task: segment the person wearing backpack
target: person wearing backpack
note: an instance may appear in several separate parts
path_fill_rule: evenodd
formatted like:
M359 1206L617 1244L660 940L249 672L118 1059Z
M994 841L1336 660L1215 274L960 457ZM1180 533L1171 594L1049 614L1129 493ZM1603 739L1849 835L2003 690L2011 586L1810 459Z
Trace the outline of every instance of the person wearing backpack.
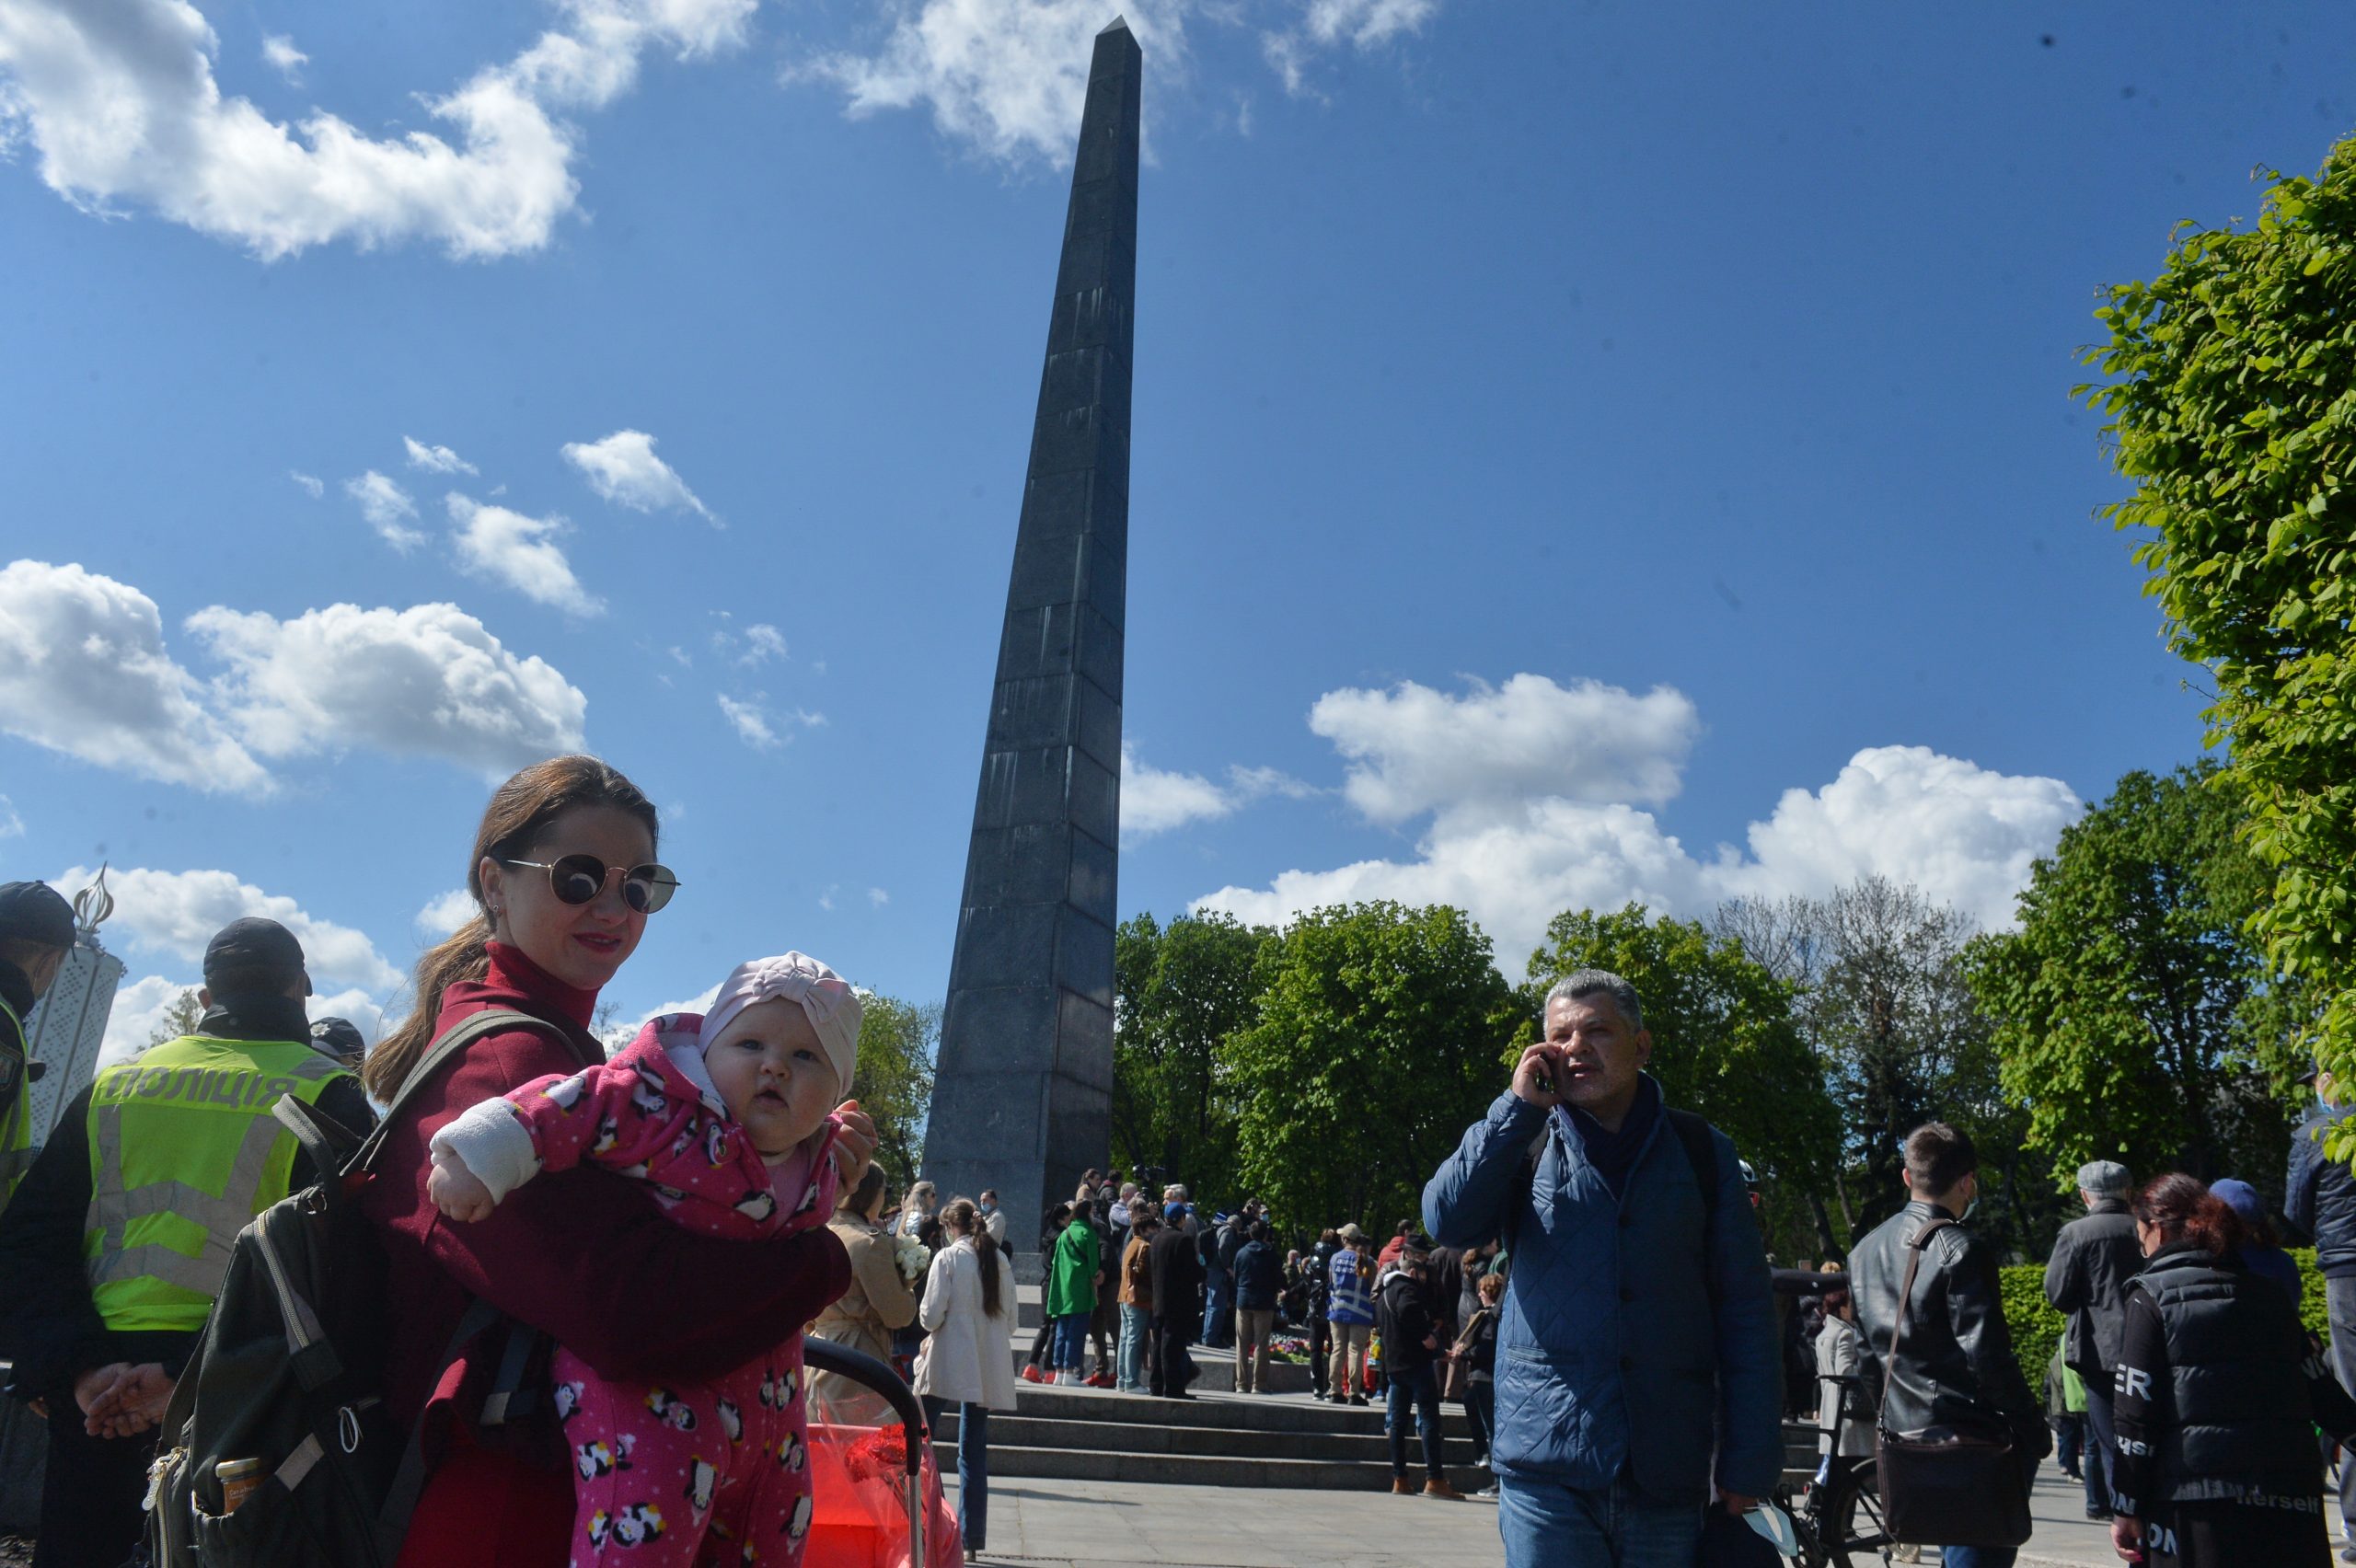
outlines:
M1782 1470L1780 1360L1768 1267L1732 1142L1697 1115L1666 1107L1658 1083L1644 1071L1653 1048L1634 986L1620 976L1588 968L1556 982L1545 999L1544 1038L1521 1051L1509 1084L1424 1189L1425 1219L1440 1243L1472 1248L1503 1235L1513 1254L1499 1325L1492 1458L1507 1568L1588 1568L1694 1562L1714 1483L1727 1514L1745 1514L1776 1485Z
M419 1088L392 1120L362 1205L385 1244L391 1337L384 1389L392 1417L415 1430L430 1465L398 1560L410 1568L545 1568L565 1562L573 1516L573 1480L546 1374L551 1344L560 1343L604 1378L703 1381L722 1377L775 1343L780 1324L804 1324L849 1285L844 1248L824 1227L753 1246L674 1225L650 1186L586 1168L549 1173L518 1188L484 1220L447 1222L428 1193L430 1139L468 1107L548 1076L568 1077L604 1059L590 1027L601 989L627 961L677 883L654 859L659 822L653 806L627 778L595 757L556 757L524 769L495 790L469 848L465 882L478 912L456 935L422 955L414 981L418 1009L370 1054L367 1082L388 1103L437 1037L478 1012L502 1009L536 1020L477 1038ZM529 1397L487 1411L485 1396L512 1349L522 1350ZM847 1166L863 1170L873 1143L871 1120L846 1113L837 1136L858 1150ZM507 1320L453 1345L477 1300Z
M198 1030L103 1071L66 1110L0 1224L0 1311L15 1366L9 1393L46 1404L51 1442L36 1561L43 1568L118 1568L141 1539L148 1466L156 1447L156 1428L218 1295L233 1240L257 1215L316 1178L294 1136L271 1113L281 1096L293 1096L355 1132L373 1124L359 1079L312 1048L304 999L312 993L300 942L278 922L248 917L222 928L205 949Z

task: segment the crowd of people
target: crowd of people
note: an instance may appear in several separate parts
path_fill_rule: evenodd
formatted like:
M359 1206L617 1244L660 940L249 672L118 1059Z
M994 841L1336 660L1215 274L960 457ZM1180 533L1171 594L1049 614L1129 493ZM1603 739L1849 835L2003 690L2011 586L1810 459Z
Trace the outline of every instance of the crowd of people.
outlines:
M808 1414L863 1394L806 1375L801 1330L900 1366L940 1428L956 1419L960 1527L968 1558L987 1548L990 1414L1016 1404L1014 1239L994 1192L946 1197L918 1181L894 1200L852 1088L861 1004L849 981L798 950L737 963L702 1012L659 1015L612 1056L589 1028L601 995L678 884L658 860L654 807L606 764L574 755L527 767L497 790L468 846L473 919L418 963L415 1010L363 1056L348 1025L306 1018L311 986L301 941L273 920L237 919L207 945L196 1028L98 1074L36 1150L29 1135L24 1021L76 940L70 908L40 883L0 884L0 1336L15 1396L49 1426L39 1568L120 1568L138 1542L158 1437L250 1220L326 1176L287 1134L290 1120L375 1130L350 1193L382 1258L382 1405L421 1466L398 1536L403 1568L604 1562L795 1563L812 1522ZM1511 1568L1684 1567L1714 1531L1771 1524L1789 1413L1813 1413L1823 1433L1820 1480L1878 1470L1893 1521L1970 1466L1969 1506L1942 1526L1947 1568L2007 1568L2027 1528L2027 1487L2056 1436L2121 1557L2174 1568L2327 1562L2324 1439L2356 1441L2356 1179L2310 1136L2348 1113L2327 1074L2288 1171L2286 1211L2316 1239L2333 1334L2327 1346L2300 1326L2300 1279L2249 1184L2088 1163L2044 1283L2069 1328L2039 1392L2015 1359L1992 1250L1970 1231L1979 1158L1963 1132L1931 1121L1903 1141L1904 1206L1853 1246L1842 1274L1778 1311L1748 1170L1725 1134L1663 1098L1634 986L1587 969L1553 986L1541 1037L1380 1247L1354 1222L1282 1248L1262 1203L1205 1213L1184 1187L1091 1170L1039 1228L1042 1317L1022 1378L1185 1401L1203 1349L1230 1354L1239 1394L1270 1395L1276 1358L1303 1355L1311 1399L1385 1407L1393 1491L1450 1500L1442 1401L1461 1405ZM197 1512L235 1510L225 1468L193 1492ZM271 1478L290 1493L311 1470L290 1459Z

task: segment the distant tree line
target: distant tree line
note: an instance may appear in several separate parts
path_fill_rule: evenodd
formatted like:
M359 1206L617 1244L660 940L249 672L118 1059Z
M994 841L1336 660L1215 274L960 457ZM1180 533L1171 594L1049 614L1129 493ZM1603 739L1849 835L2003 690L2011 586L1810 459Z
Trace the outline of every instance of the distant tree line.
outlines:
M1591 965L1625 974L1638 988L1666 1096L1717 1123L1761 1174L1771 1247L1785 1262L1836 1256L1904 1202L1898 1145L1910 1127L1937 1116L1967 1129L1983 1152L1982 1201L1973 1223L2012 1256L2038 1258L2074 1208L2073 1172L2088 1158L2120 1158L2141 1175L2177 1168L2208 1179L2234 1173L2279 1196L2298 1066L2295 1042L2315 1010L2305 987L2274 977L2247 928L2270 882L2240 836L2240 806L2206 764L2163 777L2131 773L2033 868L2014 929L1990 933L1916 889L1871 876L1820 898L1732 901L1692 921L1640 907L1564 912L1509 981L1480 928L1461 909L1369 903L1310 910L1279 932L1214 914L1134 917L1118 930L1114 1159L1222 1204L1258 1195L1298 1231L1353 1220L1380 1230L1417 1212L1422 1183L1506 1082L1509 1062L1538 1033L1544 990L1568 970Z

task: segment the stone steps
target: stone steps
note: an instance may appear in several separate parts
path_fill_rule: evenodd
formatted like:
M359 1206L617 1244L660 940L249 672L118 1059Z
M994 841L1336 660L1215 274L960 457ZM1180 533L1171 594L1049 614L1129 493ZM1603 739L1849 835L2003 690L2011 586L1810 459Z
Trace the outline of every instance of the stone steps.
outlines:
M1174 1401L1093 1389L1022 1386L1015 1412L993 1415L989 1460L993 1475L1264 1488L1387 1492L1392 1482L1380 1410L1315 1404L1304 1397L1222 1395ZM1466 1493L1489 1483L1486 1471L1460 1462L1471 1457L1469 1435L1460 1412L1446 1417L1450 1482ZM954 1473L957 1417L951 1412L936 1435L938 1457L945 1473ZM1421 1482L1420 1446L1410 1442L1410 1472Z

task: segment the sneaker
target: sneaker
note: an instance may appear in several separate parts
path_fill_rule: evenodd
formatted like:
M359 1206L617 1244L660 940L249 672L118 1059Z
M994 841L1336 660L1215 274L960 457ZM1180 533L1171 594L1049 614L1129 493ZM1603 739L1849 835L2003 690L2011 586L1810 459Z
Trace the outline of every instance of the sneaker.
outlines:
M1021 1376L1022 1379L1035 1384L1048 1381L1035 1363L1026 1363L1021 1370Z
M2356 1564L2356 1541L2343 1546L2339 1554L2339 1561L2346 1563Z
M1115 1387L1115 1381L1111 1375L1100 1372L1087 1379L1087 1386L1101 1389L1111 1389Z
M1393 1495L1415 1495L1417 1489L1413 1482L1403 1475L1394 1477L1391 1490Z
M1498 1486L1494 1482L1469 1494L1472 1500L1496 1500L1499 1495Z
M1422 1495L1446 1500L1463 1501L1465 1496L1451 1486L1444 1478L1434 1477L1426 1480L1422 1489Z
M2111 1509L2089 1505L2085 1511L2086 1516L2090 1521L2108 1522L2113 1519L2114 1516Z
M1359 1407L1366 1407L1369 1405L1369 1401L1364 1394L1351 1396L1347 1401L1350 1405Z

